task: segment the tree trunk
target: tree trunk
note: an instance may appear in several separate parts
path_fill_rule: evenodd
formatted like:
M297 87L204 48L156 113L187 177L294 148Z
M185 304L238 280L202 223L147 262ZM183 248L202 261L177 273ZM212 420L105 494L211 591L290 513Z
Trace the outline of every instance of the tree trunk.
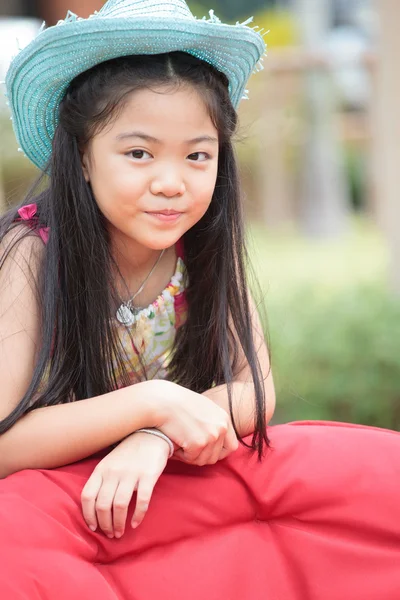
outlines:
M380 37L375 89L374 120L374 164L375 192L377 199L377 208L380 222L387 237L390 259L390 282L395 291L400 295L400 203L399 199L400 181L400 126L399 109L400 87L400 73L398 65L398 58L400 54L400 39L398 27L399 4L397 0L376 0L375 4L380 18Z
M335 97L328 72L316 69L305 73L305 102L307 135L305 140L299 200L299 216L303 229L308 235L318 237L335 237L345 230L349 207L348 192L339 144L335 138L334 122ZM329 29L329 24L331 4L330 0L297 0L298 13L305 47L310 50L321 50L326 35Z
M64 19L68 10L76 14L80 17L86 18L96 10L100 10L105 3L105 0L38 0L39 9L41 18L43 18L48 26L56 24L60 20Z

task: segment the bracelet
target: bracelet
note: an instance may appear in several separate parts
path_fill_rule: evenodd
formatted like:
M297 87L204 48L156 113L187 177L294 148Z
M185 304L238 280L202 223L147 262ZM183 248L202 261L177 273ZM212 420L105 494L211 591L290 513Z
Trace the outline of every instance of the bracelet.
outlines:
M143 428L136 431L136 433L141 432L147 433L159 437L165 441L166 441L169 446L170 450L169 457L170 459L173 455L175 450L173 443L170 438L163 433L157 429L154 428L152 429Z

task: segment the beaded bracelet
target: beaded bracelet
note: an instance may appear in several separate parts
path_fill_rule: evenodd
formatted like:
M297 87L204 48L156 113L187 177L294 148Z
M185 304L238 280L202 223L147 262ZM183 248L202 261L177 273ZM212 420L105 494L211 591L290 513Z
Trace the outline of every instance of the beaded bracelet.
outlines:
M173 456L175 450L174 445L170 438L163 433L157 429L154 428L152 429L143 428L136 431L136 433L141 432L147 433L159 437L168 443L170 450L169 459Z

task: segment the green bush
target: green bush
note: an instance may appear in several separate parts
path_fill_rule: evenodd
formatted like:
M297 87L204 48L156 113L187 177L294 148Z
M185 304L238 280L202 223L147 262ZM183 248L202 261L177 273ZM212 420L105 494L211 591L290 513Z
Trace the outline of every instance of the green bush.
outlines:
M361 287L355 290L346 290L329 297L301 288L275 305L271 304L269 317L274 371L279 402L276 416L281 420L314 419L340 420L400 429L400 303L396 302L381 290L374 287Z
M274 422L314 419L352 422L400 430L400 300L390 295L385 284L385 250L383 242L373 233L366 231L355 231L345 243L307 243L303 241L266 241L259 228L256 232L257 251L253 251L258 263L263 258L263 267L259 263L257 269L266 304L273 370L277 395L277 406ZM324 273L318 267L325 264Z

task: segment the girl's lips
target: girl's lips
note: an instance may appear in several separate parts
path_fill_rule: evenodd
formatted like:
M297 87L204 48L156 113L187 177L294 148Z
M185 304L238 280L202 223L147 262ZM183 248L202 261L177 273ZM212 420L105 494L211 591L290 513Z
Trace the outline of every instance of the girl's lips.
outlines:
M165 222L173 222L177 220L183 213L176 212L174 213L168 213L164 212L160 213L152 212L147 212L147 214L158 219L159 220Z

